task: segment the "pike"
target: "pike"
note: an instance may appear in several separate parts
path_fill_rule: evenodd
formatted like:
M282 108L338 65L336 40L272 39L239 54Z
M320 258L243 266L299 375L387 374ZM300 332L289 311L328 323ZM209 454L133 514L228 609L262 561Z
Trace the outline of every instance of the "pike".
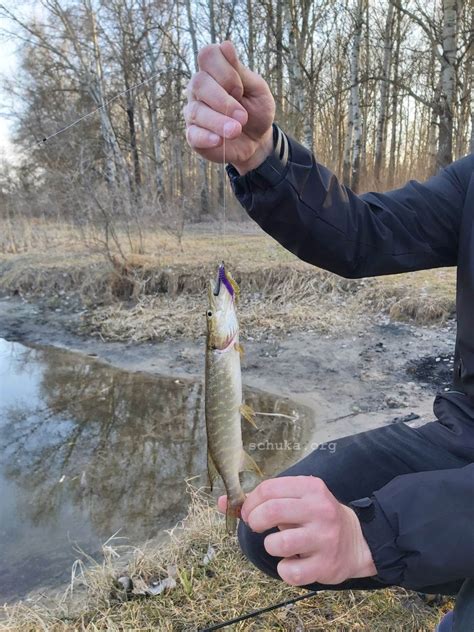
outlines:
M255 427L254 414L251 408L243 403L242 395L241 360L242 348L239 343L239 326L236 311L239 289L237 284L222 263L218 269L216 282L211 279L209 286L208 297L205 384L205 412L208 452L207 456L209 481L212 489L213 483L218 476L222 478L228 498L226 517L226 528L229 533L234 533L240 509L245 499L239 476L240 471L251 470L262 476L261 472L254 460L244 450L242 440L241 415Z

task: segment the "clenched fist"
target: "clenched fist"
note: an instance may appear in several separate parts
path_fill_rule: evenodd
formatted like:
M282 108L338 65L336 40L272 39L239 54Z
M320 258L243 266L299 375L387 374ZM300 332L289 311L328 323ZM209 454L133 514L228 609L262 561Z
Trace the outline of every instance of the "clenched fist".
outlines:
M262 77L246 68L240 61L232 43L227 41L220 44L215 44L204 47L198 54L199 71L191 79L187 87L188 102L184 109L184 115L187 127L187 139L190 146L206 159L216 162L231 162L242 175L261 164L273 149L272 127L275 111L275 103L268 85ZM223 147L225 137L225 156Z
M283 558L279 563L277 569L281 578L290 585L307 585L315 582L334 585L351 578L368 577L377 574L370 550L364 538L358 518L352 509L338 502L322 480L311 476L290 476L266 480L257 486L247 497L241 509L241 518L253 531L261 533L276 527L280 530L265 536L264 547L270 555ZM219 510L225 511L227 499L224 495L219 500Z

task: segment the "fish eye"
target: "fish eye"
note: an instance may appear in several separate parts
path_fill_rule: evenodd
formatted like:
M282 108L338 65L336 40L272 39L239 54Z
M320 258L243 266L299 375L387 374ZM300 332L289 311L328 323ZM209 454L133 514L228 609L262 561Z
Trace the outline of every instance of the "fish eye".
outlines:
M213 316L213 312L210 310L208 310L207 313L207 317L210 318Z

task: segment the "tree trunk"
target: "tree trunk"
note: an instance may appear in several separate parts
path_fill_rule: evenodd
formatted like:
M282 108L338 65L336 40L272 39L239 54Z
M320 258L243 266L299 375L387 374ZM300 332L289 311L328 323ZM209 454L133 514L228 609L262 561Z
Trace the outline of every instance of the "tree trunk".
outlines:
M464 155L469 151L469 127L474 111L472 101L474 92L473 74L474 70L473 59L473 55L474 51L467 51L463 66L464 67L462 92L459 102L459 112L456 139L455 155L454 158L458 159ZM472 13L472 26L471 30L474 34L474 10Z
M438 143L439 131L439 109L436 105L439 101L439 94L441 90L440 83L439 81L435 93L435 98L433 106L430 111L430 119L428 136L429 140L428 142L429 152L429 171L427 175L431 175L437 171L437 160L439 141Z
M353 138L353 129L354 125L353 120L353 103L352 105L353 92L351 88L349 91L349 97L347 111L347 122L344 143L343 157L342 178L345 186L350 187L351 183L351 162Z
M276 100L276 115L278 121L282 121L283 115L283 27L282 23L283 15L283 0L277 0L276 17L276 33L275 37L276 41Z
M331 126L331 149L330 147L331 154L335 159L335 163L334 167L338 175L341 175L342 163L342 155L340 146L341 144L341 118L343 118L343 113L341 113L341 101L342 79L341 73L337 73L335 87L336 87L335 94L335 102L333 112L333 120Z
M288 48L288 62L287 66L289 85L288 96L291 107L290 115L292 120L290 132L302 140L298 132L301 130L301 126L304 103L304 96L301 83L302 83L301 69L299 61L299 44L296 21L296 16L292 15L293 3L288 3L287 9L288 15L287 21L289 25Z
M393 34L393 3L389 0L388 5L384 36L384 52L382 68L382 76L380 89L379 113L376 126L374 173L375 180L379 185L382 166L384 160L384 156L386 137L388 106L390 69L392 56Z
M443 51L441 66L441 90L439 124L439 140L437 162L437 167L444 167L452 162L453 158L453 111L456 82L456 56L457 48L456 44L457 36L458 0L443 0L443 9L442 45Z
M139 196L142 181L141 174L140 159L138 150L136 129L135 120L135 105L129 91L127 94L127 110L126 110L129 129L130 144L134 169L134 179L136 192Z
M310 77L308 89L308 104L305 108L304 115L303 133L304 143L309 150L313 151L314 135L313 124L314 126L315 108L315 99L314 62L314 47L311 45L310 58L310 72L309 77Z
M188 21L188 26L191 39L193 54L194 67L197 72L198 69L198 64L197 59L199 50L194 23L191 6L191 0L185 0L185 3Z
M247 0L247 10L248 32L248 66L250 70L254 71L254 38L255 40L254 31L253 11L252 6L252 0Z
M357 14L355 20L355 29L353 39L353 44L350 56L350 66L352 114L353 136L350 185L356 194L359 190L360 178L361 143L362 135L360 100L360 87L359 83L360 65L360 45L362 32L363 22L364 0L358 0Z
M210 29L210 33L211 43L215 44L217 40L216 34L215 21L215 13L214 0L208 0L209 16Z
M105 165L105 178L109 185L114 186L121 183L122 177L128 180L128 171L111 122L109 116L106 106L103 88L101 55L98 41L95 15L90 3L86 3L91 23L92 31L94 62L94 68L91 68L91 76L87 86L88 92L93 100L100 109L99 113L101 125L101 131L104 145Z
M150 86L149 117L151 128L154 168L154 174L157 197L161 197L164 193L163 172L163 166L161 146L160 129L158 122L158 106L155 81L153 81Z
M367 157L368 145L369 123L369 112L370 108L369 104L375 100L370 98L370 91L371 85L369 80L370 74L370 16L369 12L370 0L365 0L364 19L365 26L364 39L364 50L365 54L364 65L364 77L359 77L359 84L363 78L363 92L360 91L363 98L361 110L361 128L362 132L361 139L360 164L360 180L366 182L367 178Z
M388 184L389 188L393 187L395 179L396 163L397 135L397 123L398 105L399 85L398 87L399 71L400 48L401 42L401 17L400 10L397 8L394 19L395 25L395 49L393 59L393 68L394 66L391 106L391 128L390 149L388 173Z
M308 23L309 12L311 8L311 2L299 2L293 0L287 5L289 29L288 56L289 54L288 65L289 93L294 112L292 130L306 145L312 146L312 132L311 115L307 107L308 91L305 84L305 62L307 55L307 47L309 30Z
M199 169L201 176L200 201L201 205L201 214L208 214L210 208L209 199L208 174L206 166L206 162L203 158L198 158L199 165ZM185 0L188 22L189 31L191 39L193 52L195 72L197 72L199 68L197 59L199 50L191 7L191 0Z

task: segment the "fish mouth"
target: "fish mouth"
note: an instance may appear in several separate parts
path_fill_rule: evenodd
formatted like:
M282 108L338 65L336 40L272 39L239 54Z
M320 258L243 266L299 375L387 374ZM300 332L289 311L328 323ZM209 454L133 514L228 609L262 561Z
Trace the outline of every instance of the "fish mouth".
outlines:
M235 331L230 334L227 337L224 342L222 346L216 347L216 350L222 353L227 351L233 347L235 345L237 336L237 332Z

